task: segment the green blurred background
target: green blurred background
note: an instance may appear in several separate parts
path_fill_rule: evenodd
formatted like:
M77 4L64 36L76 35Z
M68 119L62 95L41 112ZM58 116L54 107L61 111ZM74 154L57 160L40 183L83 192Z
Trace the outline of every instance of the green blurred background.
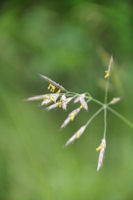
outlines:
M72 145L67 148L63 146L68 138L82 125L85 123L95 110L100 107L90 102L88 114L84 111L77 117L75 121L68 126L64 130L60 130L60 126L72 108L72 106L67 113L60 110L48 112L44 112L44 107L40 107L39 102L23 102L26 97L42 94L47 92L47 83L39 77L39 73L43 74L50 77L72 91L81 92L88 91L95 97L102 101L104 97L104 74L110 55L113 55L115 62L114 72L112 76L112 84L110 88L110 99L114 96L121 96L121 102L113 107L133 122L133 92L132 88L133 84L133 60L132 56L133 48L133 42L132 38L133 32L133 2L130 0L117 0L112 1L106 0L51 0L47 1L19 0L4 0L0 2L0 106L0 187L0 200L7 200L90 200L133 200L133 130L131 129L110 113L108 115L107 147L105 155L104 164L99 173L96 172L98 154L95 150L102 138L103 134L103 115L101 114L92 122L82 137Z

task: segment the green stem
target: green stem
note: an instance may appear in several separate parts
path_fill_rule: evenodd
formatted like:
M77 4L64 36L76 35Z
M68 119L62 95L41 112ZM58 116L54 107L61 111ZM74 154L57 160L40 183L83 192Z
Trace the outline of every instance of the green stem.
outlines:
M109 110L115 115L119 118L129 126L132 128L133 128L133 123L131 122L118 112L113 109L109 107L106 108Z
M104 107L104 139L106 137L107 125L107 107Z
M102 106L104 106L104 104L98 100L92 97L90 97L91 100L96 103Z
M104 104L107 104L108 93L109 85L109 76L106 83L105 94Z
M98 104L102 106L104 105L102 102L96 99L91 96L90 95L89 93L85 93L89 95L90 96L86 96L86 99L89 99ZM66 94L74 95L78 96L81 95L81 94L73 92L69 92Z
M98 111L93 114L91 118L87 121L86 126L87 127L94 118L103 110L103 107L101 107Z

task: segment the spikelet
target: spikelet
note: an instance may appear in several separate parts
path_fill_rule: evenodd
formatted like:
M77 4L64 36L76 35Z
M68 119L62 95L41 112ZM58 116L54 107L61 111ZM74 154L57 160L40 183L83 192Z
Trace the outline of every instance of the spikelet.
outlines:
M109 70L105 70L105 79L107 79L109 77L110 73L110 71Z
M110 104L115 104L120 101L120 97L115 97L111 100Z
M72 97L66 98L65 93L63 96L62 94L61 101L61 105L64 111L65 110L67 109L67 104L74 98Z
M67 127L65 126L68 125L69 122L74 120L74 119L80 111L82 109L80 107L76 109L71 112L61 126L61 128Z
M44 96L42 103L41 101L41 106L48 104L52 102L56 103L57 98L58 100L59 94L55 93L53 94L46 94L45 97Z
M47 107L46 110L51 110L58 107L63 109L64 110L68 109L67 108L67 104L72 100L72 97L66 98L66 96L64 95L62 95L61 100L57 102L54 103L56 104L53 104Z
M51 84L51 85L48 86L51 87L49 86L54 87L55 86L63 91L67 91L64 87L54 81L46 76L40 74L40 76ZM59 89L58 92L56 93L59 93ZM50 88L49 87L49 89L50 89ZM53 89L54 89L54 88L53 87Z
M42 100L41 105L44 105L49 103L53 101L54 102L56 102L57 98L58 100L59 94L55 93L53 94L49 93L51 94L47 94L35 96L27 98L25 101L29 101Z
M27 101L31 101L44 99L46 97L45 93L44 95L41 95L30 97L24 100Z
M51 105L46 108L47 111L48 109L48 111L53 109L59 107L59 102L56 103Z
M99 147L95 149L97 150L95 151L100 151L99 156L98 163L97 170L98 172L101 167L103 163L103 159L106 146L106 142L105 138L103 138Z
M107 79L110 75L111 69L113 65L113 57L111 56L109 63L108 70L105 71L105 79Z
M67 146L71 143L75 141L77 139L82 135L86 128L86 125L82 126L70 139L66 142L65 146Z
M84 92L83 94L79 95L74 101L74 103L80 102L84 109L88 111L88 106L86 101L85 100L85 96L86 96Z

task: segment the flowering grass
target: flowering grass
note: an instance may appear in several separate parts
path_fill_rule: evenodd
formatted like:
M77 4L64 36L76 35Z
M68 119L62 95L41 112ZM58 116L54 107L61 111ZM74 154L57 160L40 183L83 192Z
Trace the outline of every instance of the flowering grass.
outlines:
M32 101L37 100L41 100L41 106L46 105L48 105L45 110L51 110L56 108L60 108L64 110L67 110L67 108L70 102L75 103L73 104L78 104L77 108L72 111L72 112L68 114L67 118L64 121L61 126L61 128L65 128L69 123L73 121L78 114L80 114L81 110L83 109L87 111L88 111L88 106L89 102L93 101L95 103L100 105L100 108L88 119L86 123L82 125L66 143L65 146L67 146L72 143L76 140L79 139L86 129L93 119L94 120L103 110L104 118L104 128L103 137L100 144L96 149L96 151L99 151L99 155L97 169L98 172L103 163L103 160L106 147L106 143L107 123L107 112L110 111L128 125L133 128L133 124L127 119L111 107L112 105L117 103L120 101L120 97L113 97L112 100L108 101L108 96L109 84L112 68L113 70L113 57L111 56L107 70L105 71L105 75L104 77L106 81L105 88L105 95L104 102L102 102L94 98L90 93L86 92L81 94L74 92L72 92L66 89L62 86L46 76L42 75L39 75L49 83L48 88L50 92L50 93L32 97L30 97L25 100Z

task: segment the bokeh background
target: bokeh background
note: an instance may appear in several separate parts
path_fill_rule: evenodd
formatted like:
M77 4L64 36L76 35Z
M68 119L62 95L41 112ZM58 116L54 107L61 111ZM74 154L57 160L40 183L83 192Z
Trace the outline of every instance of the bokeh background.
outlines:
M7 200L86 200L90 199L95 200L133 200L133 130L110 113L108 115L107 146L103 167L98 174L96 171L98 154L95 150L102 138L103 134L103 115L101 114L92 122L82 137L72 145L67 148L64 148L65 141L100 107L90 102L88 114L84 111L77 117L75 121L61 131L60 126L70 111L73 107L69 108L68 112L64 112L60 110L54 110L50 112L45 112L44 107L40 107L40 102L23 102L27 97L46 93L48 84L37 75L40 73L50 77L71 91L82 92L88 91L96 98L102 101L104 98L104 72L107 66L110 55L113 55L115 62L110 89L109 100L114 96L121 96L121 102L113 107L133 122L133 88L133 60L132 56L133 48L133 42L132 38L133 32L133 2L130 0L119 0L115 1L103 0L51 0L47 1L19 0L0 1L0 200Z

